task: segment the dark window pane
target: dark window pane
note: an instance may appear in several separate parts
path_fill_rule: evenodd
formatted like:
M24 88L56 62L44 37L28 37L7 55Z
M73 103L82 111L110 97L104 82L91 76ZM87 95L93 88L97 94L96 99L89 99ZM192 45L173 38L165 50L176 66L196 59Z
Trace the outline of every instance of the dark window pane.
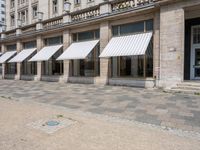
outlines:
M35 48L36 46L36 41L30 41L32 42L28 42L24 43L24 49Z
M77 40L77 34L73 34L73 42L76 42Z
M7 51L16 51L16 44L12 44L14 45L7 45Z
M114 36L118 36L119 35L118 32L118 27L120 26L113 26L112 29L112 35Z
M90 39L94 39L94 32L81 32L83 33L78 33L78 40L81 41Z
M57 36L59 37L54 37L45 39L45 45L51 46L49 45L55 45L62 44L63 43L62 36Z
M146 31L153 31L153 20L149 20L147 21L146 22Z
M127 34L139 32L144 32L144 22L138 22L140 23L129 24L121 25L120 28L120 34Z

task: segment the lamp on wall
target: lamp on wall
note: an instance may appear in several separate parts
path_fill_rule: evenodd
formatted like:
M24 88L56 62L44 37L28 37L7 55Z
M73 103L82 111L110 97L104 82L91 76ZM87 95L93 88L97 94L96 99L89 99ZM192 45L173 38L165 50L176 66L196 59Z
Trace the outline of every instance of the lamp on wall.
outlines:
M43 12L37 12L38 21L42 21L43 19Z
M21 27L22 25L22 21L23 20L19 19L17 21L17 27Z
M64 11L66 12L70 12L71 7L71 3L67 1L65 1L64 4Z

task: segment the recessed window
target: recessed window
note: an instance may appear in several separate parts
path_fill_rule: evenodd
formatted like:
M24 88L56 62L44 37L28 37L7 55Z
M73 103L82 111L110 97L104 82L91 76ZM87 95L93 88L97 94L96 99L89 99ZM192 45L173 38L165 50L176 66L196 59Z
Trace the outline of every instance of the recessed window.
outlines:
M95 1L93 0L88 0L88 3L93 2Z
M37 12L38 10L37 6L33 6L32 9L32 13L34 20L37 16Z
M57 0L53 0L53 14L59 13L58 12L58 1Z
M81 0L74 0L74 4L76 5L81 3Z
M15 16L13 15L9 16L11 17L11 26L15 26Z
M15 7L15 0L11 0L10 3L11 3L10 7L13 8Z

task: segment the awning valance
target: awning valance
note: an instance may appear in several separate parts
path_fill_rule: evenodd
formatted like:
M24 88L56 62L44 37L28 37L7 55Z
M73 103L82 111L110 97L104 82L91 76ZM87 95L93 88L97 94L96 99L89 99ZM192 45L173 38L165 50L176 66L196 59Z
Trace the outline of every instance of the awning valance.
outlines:
M61 56L59 56L57 60L62 60L77 59L85 59L88 55L94 48L94 47L98 44L99 40L92 40L92 41L76 42L71 44L64 52Z
M23 50L19 53L13 58L9 61L9 63L18 62L22 62L26 59L32 54L34 54L32 53L36 51L36 48L31 48L33 49L25 49Z
M53 46L47 46L41 49L37 54L32 57L29 61L46 61L50 59L62 46L63 45L57 45Z
M7 51L9 52L5 52L0 58L0 63L4 63L14 55L18 52L16 51Z
M151 40L153 33L151 32L147 32L149 33L144 33L132 35L123 36L117 37L113 37L103 51L100 55L100 57L109 57L126 56L143 55L144 55L146 51Z

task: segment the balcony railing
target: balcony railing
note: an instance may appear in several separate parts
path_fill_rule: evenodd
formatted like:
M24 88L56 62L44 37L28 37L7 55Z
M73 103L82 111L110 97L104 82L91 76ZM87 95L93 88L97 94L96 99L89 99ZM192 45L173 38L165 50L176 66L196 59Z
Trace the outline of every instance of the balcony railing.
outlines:
M88 10L77 12L71 14L72 23L73 22L80 21L88 19L93 18L100 15L100 10L98 6L97 8L95 8Z
M156 3L154 2L163 1L161 0L114 0L116 1L112 1L108 2L108 3L110 7L108 10L112 10L108 12L112 14L115 14L115 12L132 9L139 7L146 6L152 6L150 5ZM71 20L69 19L70 24L71 23L75 23L81 21L90 20L88 19L96 18L101 15L100 13L100 9L101 5L96 5L98 6L93 6L89 8L84 9L69 13L69 17ZM38 23L41 23L41 27L39 26L38 25L38 30L42 30L40 29L46 30L58 28L63 26L64 24L64 15L60 15L62 16L55 17L47 20L45 20ZM36 28L37 20L33 20L31 25L22 26L21 30L22 32L22 34L26 34L35 32L37 30ZM15 26L11 26L6 33L6 37L11 37L17 35L14 33L10 34L11 31L16 31L16 27ZM36 2L39 0L33 0L30 2Z
M143 6L156 2L161 0L122 0L120 1L114 1L111 6L112 12L114 12L128 9L135 8L139 6Z
M50 29L56 27L57 27L63 24L63 18L58 18L58 19L46 22L43 24L43 28L46 29Z

